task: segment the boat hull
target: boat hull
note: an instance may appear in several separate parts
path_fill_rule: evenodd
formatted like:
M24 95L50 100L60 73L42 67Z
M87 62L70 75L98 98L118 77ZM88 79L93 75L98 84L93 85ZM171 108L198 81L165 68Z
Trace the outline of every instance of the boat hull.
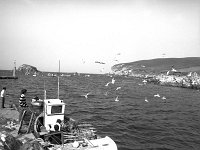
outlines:
M54 149L60 149L58 148L65 150L118 150L116 143L109 137L107 135L106 137L93 140L85 140L84 144L86 141L87 145L88 146L83 146L83 141L76 141L73 143L64 144L63 146L58 146L60 145L55 146Z

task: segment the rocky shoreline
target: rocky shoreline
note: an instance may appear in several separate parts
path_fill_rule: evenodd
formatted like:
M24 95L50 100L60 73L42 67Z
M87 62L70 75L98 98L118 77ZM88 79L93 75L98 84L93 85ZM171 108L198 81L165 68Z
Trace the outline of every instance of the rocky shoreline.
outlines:
M145 72L139 73L135 73L131 71L129 72L119 71L115 71L114 73L115 75L132 77L141 78L145 80L146 82L164 86L169 86L185 88L196 89L200 89L200 75L199 75L195 72L186 72L170 71L158 74L152 73L143 73Z
M164 74L154 75L146 78L146 79L148 83L152 83L160 85L169 86L185 88L196 89L200 89L200 76L195 72L190 72L189 74L185 75L178 74L177 76L177 73L176 73L168 75Z

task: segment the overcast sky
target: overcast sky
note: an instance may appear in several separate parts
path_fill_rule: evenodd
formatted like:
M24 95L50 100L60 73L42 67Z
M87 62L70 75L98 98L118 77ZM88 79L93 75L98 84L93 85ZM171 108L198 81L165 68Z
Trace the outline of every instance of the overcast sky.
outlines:
M58 63L60 59L62 72L76 72L99 73L109 72L112 65L119 63L130 62L147 59L174 57L200 57L200 0L105 0L14 0L0 0L0 69L12 69L14 60L17 62L17 67L23 64L28 64L37 67L38 70L45 71L58 71ZM98 60L107 64L99 64L94 62Z

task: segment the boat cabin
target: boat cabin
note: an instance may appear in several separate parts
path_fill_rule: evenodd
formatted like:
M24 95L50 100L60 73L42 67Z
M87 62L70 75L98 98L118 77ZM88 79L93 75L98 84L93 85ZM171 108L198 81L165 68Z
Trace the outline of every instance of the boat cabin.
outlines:
M62 121L64 121L65 104L63 101L64 100L56 99L45 99L44 102L44 125L47 130L55 131L54 130L54 128L53 128L56 123L57 125L57 120L60 119Z

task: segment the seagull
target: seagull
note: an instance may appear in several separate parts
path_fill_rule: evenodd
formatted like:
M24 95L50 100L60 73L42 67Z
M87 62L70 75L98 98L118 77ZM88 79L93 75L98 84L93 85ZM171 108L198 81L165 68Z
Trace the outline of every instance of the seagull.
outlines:
M82 96L86 96L85 97L87 100L88 96L91 92L88 93L84 95L80 95Z
M117 96L115 100L117 103L119 101L118 96Z
M167 71L167 75L169 75L170 71Z
M121 88L121 87L117 87L116 90L122 89Z
M109 82L104 86L108 86L111 82Z
M147 97L145 97L145 102L149 102L147 99Z
M158 93L153 96L155 97L160 97L160 95Z
M141 81L145 84L146 82L147 84L147 80L146 80Z
M111 83L114 84L115 83L115 79L113 77Z
M191 72L186 76L190 77L192 74L192 72Z
M95 63L104 64L106 64L104 62L96 61L95 62Z

